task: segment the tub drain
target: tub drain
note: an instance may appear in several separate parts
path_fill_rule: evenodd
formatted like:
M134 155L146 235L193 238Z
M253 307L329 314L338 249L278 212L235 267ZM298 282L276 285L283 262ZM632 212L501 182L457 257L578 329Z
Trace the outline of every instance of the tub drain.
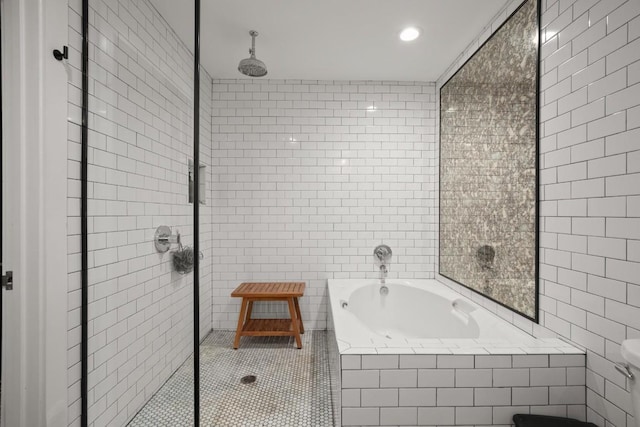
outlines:
M255 382L257 378L255 375L249 375L242 377L240 381L243 384L250 384Z

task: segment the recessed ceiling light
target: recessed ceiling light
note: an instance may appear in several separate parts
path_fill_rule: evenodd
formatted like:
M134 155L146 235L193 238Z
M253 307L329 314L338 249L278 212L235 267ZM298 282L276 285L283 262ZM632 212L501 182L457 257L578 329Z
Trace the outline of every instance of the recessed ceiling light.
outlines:
M403 30L400 34L400 39L403 41L412 41L416 39L420 36L420 31L418 28L412 27L408 27Z

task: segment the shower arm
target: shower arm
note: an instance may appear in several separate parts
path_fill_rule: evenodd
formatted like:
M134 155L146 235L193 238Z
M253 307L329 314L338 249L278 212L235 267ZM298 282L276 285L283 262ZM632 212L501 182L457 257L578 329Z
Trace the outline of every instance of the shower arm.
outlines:
M258 34L256 31L250 31L250 34L252 38L252 45L250 50L249 51L251 58L255 58L255 39Z

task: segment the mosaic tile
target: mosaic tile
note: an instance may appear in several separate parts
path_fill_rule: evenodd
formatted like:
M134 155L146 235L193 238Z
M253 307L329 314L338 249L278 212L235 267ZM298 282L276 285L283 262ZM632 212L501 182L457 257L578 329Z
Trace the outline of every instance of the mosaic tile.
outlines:
M535 294L536 114L537 53L536 48L537 21L536 1L528 0L441 89L440 154L440 273L495 300L531 317L535 316ZM493 253L484 263L480 252L489 247Z
M299 350L295 348L293 337L243 337L238 351L231 348L235 331L212 331L201 344L201 426L251 427L255 426L300 427L333 426L333 416L327 348L327 333L323 331L308 331L302 335L303 348ZM171 427L193 426L193 360L191 356L157 392L129 424L130 427L173 426ZM256 375L256 382L242 385L241 378L247 375Z

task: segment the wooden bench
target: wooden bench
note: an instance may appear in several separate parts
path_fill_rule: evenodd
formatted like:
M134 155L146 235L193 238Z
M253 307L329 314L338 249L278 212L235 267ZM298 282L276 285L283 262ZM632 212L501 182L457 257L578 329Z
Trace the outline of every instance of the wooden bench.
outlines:
M233 348L237 350L241 336L295 336L298 349L302 348L300 334L305 333L300 312L298 298L304 296L305 282L266 282L264 283L242 283L231 293L231 297L241 297L242 300ZM251 315L254 301L287 301L290 315L290 319L252 319Z

